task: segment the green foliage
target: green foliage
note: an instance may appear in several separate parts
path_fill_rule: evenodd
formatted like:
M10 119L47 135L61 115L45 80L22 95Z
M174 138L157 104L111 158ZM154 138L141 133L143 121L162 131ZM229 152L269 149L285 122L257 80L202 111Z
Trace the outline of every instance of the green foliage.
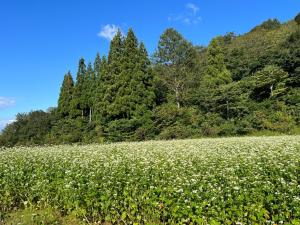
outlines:
M196 90L197 96L196 104L200 107L200 109L206 113L213 112L212 108L215 108L215 104L214 97L216 93L221 86L222 85L226 85L232 81L230 71L226 67L224 59L224 53L217 38L212 40L206 52L206 59L205 68L201 77L200 84Z
M286 91L285 83L288 76L288 73L284 71L280 68L276 66L266 66L263 70L259 71L255 74L254 73L253 79L255 80L255 84L254 89L251 95L253 99L263 100L267 98L276 98L284 94Z
M95 82L96 88L94 91L94 97L95 95L94 104L94 118L102 124L106 124L105 123L108 118L108 113L107 109L109 105L112 100L112 98L109 94L110 87L112 79L110 74L109 73L109 66L106 57L102 57L101 63L100 66L100 72L99 76L96 77L96 81Z
M253 130L261 131L262 130L267 130L274 131L280 133L289 133L294 128L295 124L295 118L292 114L288 109L284 102L279 102L281 101L274 102L270 100L264 102L255 110L250 114L246 118L250 123L254 129Z
M139 48L138 42L132 30L130 29L124 42L124 50L122 67L122 71L119 75L118 80L113 84L116 86L117 92L115 96L115 99L109 107L109 111L110 110L114 119L130 119L135 116L147 111L153 107L154 97L155 99L154 92L152 86L153 86L152 82L153 78L152 74L149 68L150 63L147 57L147 53L145 49L143 43Z
M206 84L207 88L213 88L216 86L222 85L223 84L227 84L231 82L231 75L229 70L227 70L226 65L224 59L224 54L217 39L213 39L210 44L207 50L207 62L203 80Z
M154 107L155 95L153 84L153 74L147 52L143 44L139 44L132 29L130 29L124 41L122 41L122 51L118 59L115 59L121 70L117 74L113 67L113 81L110 86L107 83L105 89L109 91L104 94L104 99L109 96L110 98L105 104L107 116L105 113L102 117L107 117L106 121L107 125L106 133L108 137L107 140L119 141L132 139L137 129L141 132L142 123L139 122L145 120L151 120L150 118L146 119L147 116L152 113L149 111ZM117 50L116 47L111 46L110 54L112 55L109 59L109 65L113 64L113 49ZM117 37L118 41L113 40L111 45L118 43L121 39ZM104 86L107 80L103 80ZM112 67L109 67L109 71L111 71Z
M213 39L208 46L194 46L173 28L166 29L160 37L157 49L151 60L143 43L138 40L131 28L125 37L119 30L111 41L108 56L96 55L94 62L86 65L84 59L80 58L75 85L69 71L65 76L60 91L57 110L48 113L49 120L47 125L43 116L30 117L29 121L34 121L38 124L43 124L44 128L25 122L20 116L16 123L9 125L0 136L0 146L36 144L53 144L81 142L86 143L97 143L121 141L137 141L153 139L170 139L207 136L251 135L269 133L296 133L300 126L300 31L297 14L294 20L282 24L276 19L270 19L243 35L237 35L231 32Z
M110 44L110 47L108 57L108 63L109 63L112 75L118 75L121 71L121 65L120 65L123 53L124 45L122 34L120 30L118 30L118 31L112 40Z
M124 57L124 40L120 31L119 30L112 40L110 46L108 57L107 68L105 68L107 74L103 74L105 82L103 85L103 96L102 94L103 99L99 101L103 101L104 109L100 109L101 111L102 117L107 117L107 122L116 119L116 115L118 114L117 108L115 104L117 94L119 89L119 85L121 84L120 79L120 75L122 71L122 66Z
M93 68L91 64L92 63L89 63L87 68L85 81L84 84L84 92L83 94L84 102L86 102L86 106L84 114L89 116L89 122L93 121L92 120L93 108L95 100L95 96L94 94L96 87L97 89L96 77L96 73Z
M70 113L72 117L72 118L76 118L80 116L83 117L84 115L84 110L86 109L87 103L85 97L85 93L86 93L84 89L85 88L86 74L86 66L83 58L82 57L79 61L78 69L74 91L72 100L71 105L72 105L72 109Z
M299 26L300 24L300 13L298 13L294 20L295 20L295 21Z
M198 111L194 108L188 108L184 107L180 108L173 104L165 104L157 107L154 113L154 118L155 116L154 122L156 130L159 139L180 139L195 136L199 136L200 131L198 126L202 123L202 118Z
M69 116L71 109L71 102L73 97L74 85L73 79L70 72L68 72L65 76L63 82L60 92L60 94L58 102L58 106L57 110L61 117L65 117Z
M256 27L253 30L252 28L252 32L255 31L260 30L258 29L268 30L272 30L280 27L281 24L278 19L270 19L264 22L260 25Z
M6 126L1 135L1 141L4 146L8 146L10 147L16 145L41 145L46 143L46 135L50 132L53 125L56 121L56 118L54 114L49 113L41 111L33 111L27 114L24 113L22 114L19 113L16 117L16 121Z
M282 47L284 50L282 54L279 54L280 58L279 59L279 63L283 68L285 71L289 72L290 79L289 84L291 86L295 87L299 87L300 85L300 33L300 28L298 27L289 37Z
M284 45L288 38L296 29L296 24L293 22L288 22L281 25L275 29L257 29L251 32L238 36L231 40L227 45L223 45L223 49L225 53L225 60L227 67L231 72L234 80L239 80L245 77L251 76L254 73L262 69L267 65L273 65L271 64L279 65L278 59L282 57L286 51Z
M169 91L173 96L173 101L176 102L178 109L184 102L186 93L191 81L193 72L195 72L196 63L197 55L196 50L192 47L191 43L186 40L174 29L170 28L165 31L161 36L159 42L157 52L155 53L157 68L157 72L161 81L168 87Z
M81 142L82 140L83 126L84 128L85 122L84 124L81 118L73 119L69 119L67 118L63 120L60 120L55 124L51 130L50 134L47 137L47 142L51 144L57 144L61 143L65 144L77 142Z
M99 77L101 73L100 70L101 72L101 60L99 52L98 54L97 52L96 57L94 63L94 67L95 77Z

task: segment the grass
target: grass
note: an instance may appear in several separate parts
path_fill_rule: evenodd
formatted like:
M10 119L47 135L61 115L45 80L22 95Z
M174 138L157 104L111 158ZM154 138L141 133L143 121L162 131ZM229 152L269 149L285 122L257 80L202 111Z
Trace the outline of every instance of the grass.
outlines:
M31 208L27 208L27 209L15 211L9 213L4 216L3 221L8 225L50 225L54 224L59 225L82 225L86 224L84 220L81 220L73 216L68 215L66 216L62 216L59 211L52 208L37 209Z

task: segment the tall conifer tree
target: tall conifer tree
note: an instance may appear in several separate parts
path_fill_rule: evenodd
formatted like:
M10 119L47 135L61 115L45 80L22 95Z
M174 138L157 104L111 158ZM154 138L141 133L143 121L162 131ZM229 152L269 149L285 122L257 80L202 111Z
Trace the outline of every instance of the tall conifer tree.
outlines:
M124 43L121 31L119 29L116 34L112 40L110 44L110 47L108 57L108 63L110 67L110 71L109 72L114 75L118 75L121 71L121 59L123 55L123 51Z
M111 111L113 114L114 118L118 119L123 118L130 118L134 106L133 104L131 92L132 93L134 87L130 86L134 75L138 69L138 42L132 29L129 29L127 36L124 42L124 51L122 56L121 67L121 72L118 78L115 82L114 85L117 89L115 101L111 105Z
M83 95L84 97L84 101L86 105L85 114L88 114L89 120L90 123L92 120L92 116L94 105L95 94L96 84L96 77L95 73L96 73L93 68L91 63L89 63L87 67L86 76L84 83L84 90Z
M107 76L105 80L105 93L103 97L104 103L105 101L107 105L105 110L107 114L108 120L112 120L116 118L117 113L114 103L116 100L116 96L119 88L120 82L120 75L122 71L123 60L124 56L124 42L121 31L119 29L118 31L112 40L110 44L110 48L108 56L107 71Z
M100 76L100 72L101 60L100 55L101 54L97 53L94 63L94 69L95 75L96 77Z
M121 57L121 72L117 80L115 80L114 87L117 87L114 101L109 106L108 110L111 116L112 121L108 125L108 132L111 138L116 138L113 140L120 140L133 139L137 130L144 125L149 124L151 112L150 110L153 106L155 97L153 86L153 76L150 67L150 62L148 58L147 52L143 44L139 45L138 41L132 29L129 29L128 33L124 41L124 51Z
M131 85L137 87L133 89L135 94L136 101L139 106L141 109L137 110L138 108L137 106L136 109L135 115L136 114L138 110L140 114L142 108L142 111L146 111L152 109L154 105L155 100L154 83L153 71L152 70L150 60L149 60L147 51L143 43L142 42L139 46L138 53L138 70L134 75L133 79L132 79L136 84Z
M84 84L86 77L86 66L83 58L82 57L79 61L78 70L76 79L76 83L74 88L74 92L72 102L72 107L71 116L75 118L79 116L83 117L84 115L84 111L86 107L86 103L84 97Z
M71 75L70 70L64 77L64 79L61 87L60 92L58 103L58 110L59 114L63 117L67 117L69 114L71 109L71 105L72 97L74 89L74 84L73 79Z
M100 69L100 76L97 76L96 81L97 89L96 87L95 94L94 104L95 106L95 111L96 115L95 116L100 122L103 126L105 125L108 119L108 115L107 108L110 103L111 97L112 96L106 96L110 94L109 89L111 85L111 74L109 74L109 67L107 59L104 55L101 60Z

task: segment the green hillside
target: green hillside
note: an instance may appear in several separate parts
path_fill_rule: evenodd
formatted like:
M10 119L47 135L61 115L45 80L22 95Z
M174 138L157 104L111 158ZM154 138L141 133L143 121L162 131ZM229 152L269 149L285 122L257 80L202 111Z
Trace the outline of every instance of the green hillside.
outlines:
M161 35L155 53L149 56L143 42L139 41L131 28L125 36L119 31L111 42L108 57L97 54L94 62L86 63L83 58L79 60L76 78L68 71L65 76L62 84L57 107L51 108L47 112L39 111L18 114L15 122L6 127L0 137L0 145L6 146L72 143L95 143L127 141L138 141L158 139L175 139L205 137L274 134L300 134L300 24L299 15L287 22L281 23L276 19L270 19L252 29L247 34L238 35L231 33L214 38L208 46L194 46L173 28L169 28Z

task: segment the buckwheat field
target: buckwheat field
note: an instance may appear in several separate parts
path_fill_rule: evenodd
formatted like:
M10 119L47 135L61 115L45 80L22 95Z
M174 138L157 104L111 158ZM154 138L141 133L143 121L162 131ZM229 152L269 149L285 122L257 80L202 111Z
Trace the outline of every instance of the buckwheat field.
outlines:
M0 150L0 214L4 218L7 213L28 208L42 209L50 207L58 211L62 215L74 215L87 223L96 224L209 224L300 224L300 136L282 136L280 137L258 137L163 141L98 145L38 147L18 147Z

